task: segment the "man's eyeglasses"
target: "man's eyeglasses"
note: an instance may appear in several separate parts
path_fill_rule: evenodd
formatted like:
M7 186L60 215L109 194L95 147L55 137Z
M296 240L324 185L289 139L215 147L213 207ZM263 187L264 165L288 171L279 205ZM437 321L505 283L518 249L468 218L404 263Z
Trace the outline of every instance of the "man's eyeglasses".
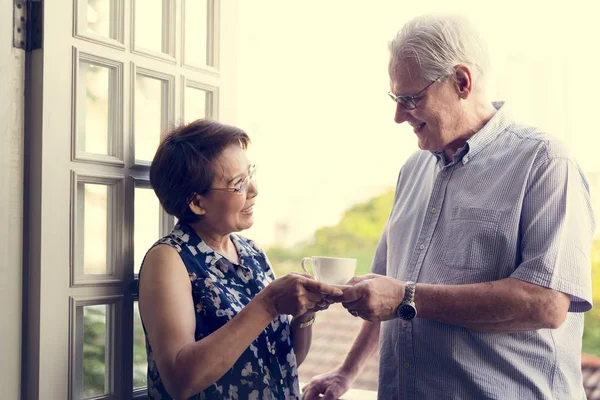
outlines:
M422 90L415 94L410 96L398 96L393 93L389 90L388 94L395 102L401 105L404 109L408 110L412 110L417 108L417 103L421 98L423 93L431 86L439 80L443 76L441 76L436 79L423 88Z
M251 165L249 169L248 175L241 181L232 187L222 188L211 188L211 190L225 191L228 192L240 194L246 194L249 186L251 182L256 184L256 165Z

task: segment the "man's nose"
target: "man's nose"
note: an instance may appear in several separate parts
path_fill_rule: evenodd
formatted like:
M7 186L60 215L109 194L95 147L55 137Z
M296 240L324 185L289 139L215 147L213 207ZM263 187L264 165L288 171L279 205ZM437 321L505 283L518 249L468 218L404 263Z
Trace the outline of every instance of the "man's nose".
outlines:
M407 110L398 103L396 103L396 109L395 113L394 120L396 123L400 124L406 121Z

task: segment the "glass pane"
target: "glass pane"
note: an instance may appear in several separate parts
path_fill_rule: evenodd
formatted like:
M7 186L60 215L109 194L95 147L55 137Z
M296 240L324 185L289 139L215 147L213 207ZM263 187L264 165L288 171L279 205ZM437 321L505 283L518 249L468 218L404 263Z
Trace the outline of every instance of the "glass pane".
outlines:
M185 44L185 60L186 64L201 65L207 65L209 60L208 55L208 0L186 0L185 5L185 36L184 40Z
M111 69L104 66L95 65L85 61L80 61L79 70L77 118L78 150L89 153L102 154L106 155L109 154L109 123L111 115L109 111L110 97L110 93Z
M84 19L87 25L87 32L99 35L108 38L117 39L116 35L115 22L111 16L111 15L115 16L115 2L112 0L89 0L85 1L80 0L80 6L85 13L85 17Z
M134 273L138 274L144 256L154 242L159 239L160 229L160 208L158 199L151 188L135 187L134 214Z
M80 228L79 233L83 232L83 240L79 242L82 247L80 250L83 254L83 273L92 275L107 274L107 261L108 245L107 241L108 221L108 186L99 184L79 183L79 218L83 225L82 229Z
M142 388L147 386L147 364L145 344L145 338L140 316L138 303L137 300L134 304L134 327L133 350L133 383L134 389Z
M163 107L169 106L164 101L163 91L167 89L167 82L162 80L141 75L136 75L135 100L135 159L141 160L151 161L158 146L160 137L163 127Z
M192 87L185 87L185 93L184 116L185 124L201 118L205 118L207 116L206 114L207 102L209 94L207 91Z
M167 31L164 23L166 10L168 9L169 0L135 0L135 47L142 48L153 51L168 53L166 42Z
M107 305L83 306L83 397L87 398L104 394L106 393L106 378L107 330Z

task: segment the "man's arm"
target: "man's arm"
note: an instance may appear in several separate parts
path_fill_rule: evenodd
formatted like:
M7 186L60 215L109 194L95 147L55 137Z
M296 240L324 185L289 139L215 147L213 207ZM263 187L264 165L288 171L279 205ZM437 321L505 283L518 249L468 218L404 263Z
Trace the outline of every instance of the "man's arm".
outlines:
M379 321L373 322L365 321L362 325L360 330L350 350L340 368L343 371L350 377L352 381L362 372L368 360L378 348L379 343L380 323Z
M376 350L379 342L380 322L373 322L365 321L362 325L360 330L350 350L342 364L330 372L314 377L307 386L303 387L303 400L330 399L336 399L348 391L354 381L363 370L368 360ZM319 395L323 395L322 399Z
M444 285L418 284L415 293L415 303L420 317L481 331L496 332L508 332L527 331L548 328L554 329L559 327L565 320L570 304L570 296L566 294L516 279L508 278L497 281L465 285Z
M566 317L570 303L569 295L513 278L509 278L498 281L463 285L416 284L415 302L418 313L417 317L424 318L481 331L500 332L515 332L559 327ZM344 292L343 305L350 311L357 312L360 317L370 321L387 320L396 318L396 310L404 295L404 282L385 276L371 274L366 276L352 288Z

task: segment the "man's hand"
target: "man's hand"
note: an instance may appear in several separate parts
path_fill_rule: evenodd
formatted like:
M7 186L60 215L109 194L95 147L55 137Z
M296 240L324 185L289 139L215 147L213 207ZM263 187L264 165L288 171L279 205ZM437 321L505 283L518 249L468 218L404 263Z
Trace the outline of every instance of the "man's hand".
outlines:
M352 383L349 373L343 372L339 367L329 372L313 377L309 383L304 387L302 389L302 400L335 400L348 391ZM323 394L323 398L319 396Z
M357 316L369 321L382 321L396 318L396 310L403 298L404 294L404 282L386 276L374 274L367 274L367 275L353 278L349 283L352 287L344 290L344 293L341 299L342 304L352 315Z

